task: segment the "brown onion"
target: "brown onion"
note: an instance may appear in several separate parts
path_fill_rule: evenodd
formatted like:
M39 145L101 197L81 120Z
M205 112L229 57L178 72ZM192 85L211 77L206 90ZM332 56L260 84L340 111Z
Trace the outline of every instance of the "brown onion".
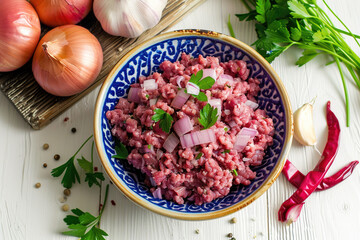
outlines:
M25 64L31 57L36 47L40 37L40 32L41 32L39 19L33 7L25 0L8 0L6 1L1 1L0 14L0 72L4 72L16 70Z
M96 78L100 72L102 66L103 60L102 48L97 38L86 29L76 25L65 25L53 29L46 34L40 41L36 49L33 59L32 69L36 80L44 90L54 95L61 96L68 96L76 94L86 89Z
M79 22L90 12L92 6L93 0L30 0L37 12L42 23L52 27L69 24L75 24Z

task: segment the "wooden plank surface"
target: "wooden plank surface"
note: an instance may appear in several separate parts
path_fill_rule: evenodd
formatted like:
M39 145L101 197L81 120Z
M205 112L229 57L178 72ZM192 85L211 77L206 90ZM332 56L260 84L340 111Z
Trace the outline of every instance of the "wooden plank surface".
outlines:
M79 94L69 97L57 97L47 93L39 86L32 75L31 66L31 61L27 63L24 67L9 73L0 73L0 90L4 93L27 122L35 129L39 129L87 94L93 90L97 86L102 83L117 62L131 49L135 46L167 29L172 25L179 21L185 15L206 0L169 0L167 5L164 9L161 21L153 28L145 32L137 38L132 39L112 36L103 31L99 23L96 19L92 12L79 24L85 27L97 37L103 49L104 61L102 69L98 77L91 86ZM42 36L51 29L42 25Z
M265 194L244 209L225 217L208 221L200 221L190 222L171 219L154 214L135 205L127 199L111 184L110 189L109 200L115 200L116 206L108 204L102 219L102 228L111 235L106 239L114 240L229 240L226 236L231 231L237 240L317 240L360 239L360 170L359 165L350 178L332 189L311 195L304 207L298 222L288 226L277 221L277 211L283 201L296 190L281 176ZM0 240L70 240L77 239L59 234L67 228L62 220L66 214L60 210L62 205L59 201L63 190L59 180L50 176L51 169L65 162L85 139L92 134L94 106L99 86L61 114L48 125L39 131L35 131L24 121L4 95L0 95ZM342 128L339 152L329 172L330 175L351 160L360 160L360 92L349 83L352 119L350 128L345 128L345 116L343 95L339 76L335 65L324 66L328 59L318 58L301 68L294 66L295 59L302 53L297 50L290 50L272 64L282 80L289 94L294 110L317 95L314 114L316 135L318 140L317 146L322 152L327 135L324 106L327 100L332 100L332 108L339 119ZM239 0L207 0L204 4L197 8L168 31L186 28L196 28L228 33L226 23L229 14L246 12ZM94 187L90 189L85 183L74 185L71 195L67 201L71 208L77 207L96 215L101 195L99 189ZM350 0L328 2L355 33L360 33L360 15L356 12L360 7L360 1ZM319 155L312 148L300 146L295 140L288 158L302 171L307 172L317 164ZM253 23L241 23L231 16L235 32L238 38L246 43L251 44L256 38ZM86 157L90 157L90 144L80 153ZM58 162L52 159L57 152L62 156ZM42 148L43 143L49 143L50 147L46 152ZM235 216L239 221L233 225L228 221ZM36 182L41 182L43 186L39 189L33 188ZM77 133L71 133L71 127L77 127ZM95 165L100 167L99 159L95 158ZM48 164L47 168L41 167L44 162ZM64 117L69 117L69 121L63 122ZM194 233L196 229L200 230L199 234ZM353 45L358 54L360 51Z

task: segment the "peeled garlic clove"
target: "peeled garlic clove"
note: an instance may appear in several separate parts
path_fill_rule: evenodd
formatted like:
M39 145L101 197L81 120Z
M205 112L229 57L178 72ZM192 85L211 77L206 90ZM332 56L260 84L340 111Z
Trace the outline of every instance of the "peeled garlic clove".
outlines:
M93 6L94 14L101 24L104 31L112 35L132 38L137 37L143 33L146 30L155 26L160 21L163 9L164 9L168 0L94 0Z
M309 103L307 103L294 112L294 136L297 141L303 145L309 146L317 144L316 143L316 137L313 122L313 105Z

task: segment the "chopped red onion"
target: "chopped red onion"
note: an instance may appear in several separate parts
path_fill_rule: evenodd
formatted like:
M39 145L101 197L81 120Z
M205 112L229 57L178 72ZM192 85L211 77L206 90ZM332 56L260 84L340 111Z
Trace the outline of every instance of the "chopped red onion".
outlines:
M176 109L181 109L182 107L186 102L190 96L190 95L184 92L184 89L182 89L178 91L177 94L173 100L171 104L172 107Z
M243 127L240 131L239 134L243 135L247 135L251 137L255 137L258 133L258 131L254 129L250 128Z
M221 99L217 99L216 98L208 100L208 103L213 107L218 109L217 113L218 115L218 120L222 119L221 118L222 102L222 100Z
M163 155L163 151L159 149L157 149L156 156L157 159L159 160Z
M153 90L158 89L158 85L155 80L156 79L148 79L150 80L145 80L143 84L143 89L146 90Z
M231 113L232 112L228 109L225 109L224 111L225 115L230 115Z
M243 158L242 160L245 162L252 160L249 158Z
M176 79L177 84L179 88L182 88L181 83L184 79L185 80L186 79L182 76L178 76Z
M141 103L139 102L141 102L141 98L140 98L139 94L142 90L139 88L135 88L133 87L129 89L128 97L127 100L131 102Z
M237 133L236 140L233 148L239 152L241 152L252 138L256 136L258 132L254 129L243 127L245 128L242 128L238 134Z
M190 131L193 130L193 124L191 122L190 118L186 115L181 119L180 119L174 123L173 128L175 132L176 132L178 136L181 136Z
M179 140L174 133L171 133L167 138L164 143L163 146L165 150L170 153L173 152L176 147L179 143Z
M252 101L248 100L245 102L245 105L250 107L255 110L257 108L258 108L259 105L256 103Z
M191 82L188 82L186 86L187 92L189 94L198 95L200 91L200 90L199 86Z
M180 141L183 148L193 147L194 146L208 143L217 141L216 140L216 139L214 131L211 129L205 129L207 130L203 130L194 132L187 134L184 135L180 137Z
M150 107L156 104L156 103L158 99L154 98L156 99L150 99L149 101L150 103Z
M233 120L234 121L230 121L229 124L229 125L231 128L237 126L238 124Z
M239 134L236 136L236 140L233 148L239 152L241 152L245 147L251 138L249 135L245 135Z
M220 85L225 85L227 81L228 82L233 82L234 80L235 79L231 76L226 74L221 74L223 75L220 75L218 79L216 81L217 84Z
M217 79L215 69L208 68L210 69L203 69L203 78L205 78L209 76L210 77L214 79L215 80Z
M302 208L304 204L304 202L302 202L302 203L291 206L287 211L285 215L286 221L289 225L290 224L294 222L299 218Z
M152 194L153 194L154 198L162 199L161 188L157 188Z
M149 180L152 186L156 186L156 183L154 179L152 178L154 177L149 177Z

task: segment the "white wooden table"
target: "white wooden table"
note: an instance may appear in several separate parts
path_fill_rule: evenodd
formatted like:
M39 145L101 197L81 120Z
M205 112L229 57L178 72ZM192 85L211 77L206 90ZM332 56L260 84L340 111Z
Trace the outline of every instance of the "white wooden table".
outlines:
M9 240L76 239L59 234L66 229L63 219L66 213L61 210L62 187L59 180L50 176L51 169L65 162L92 132L94 106L98 90L96 89L40 131L32 130L2 94L0 94L0 240ZM270 189L252 204L233 214L216 220L190 222L175 220L160 216L136 206L122 195L113 185L110 189L109 200L114 200L116 207L109 203L104 213L101 226L109 235L108 239L154 239L159 240L177 239L214 240L229 239L225 236L231 232L238 239L297 239L301 240L308 239L360 239L360 169L355 169L353 175L343 183L327 191L312 194L306 202L298 222L288 226L277 221L277 212L282 202L296 190L281 175ZM339 75L335 65L324 67L328 59L320 57L300 69L293 64L301 52L297 50L290 50L279 58L272 64L284 83L289 95L294 110L317 95L314 114L318 142L317 146L322 152L327 135L325 116L325 105L327 100L331 100L332 108L339 119L342 130L338 155L328 174L333 173L348 162L360 158L360 92L352 84L348 84L351 98L351 127L346 129L343 93ZM253 23L240 23L232 14L245 12L244 6L237 0L209 0L187 16L171 29L194 28L205 29L228 33L226 22L229 13L237 36L243 42L250 44L256 39ZM72 208L78 208L96 214L101 194L98 187L89 188L86 184L78 184L73 187L72 192L66 203ZM354 0L340 1L329 1L330 4L355 33L360 33L358 8L360 10L360 1ZM289 157L302 172L308 172L318 163L319 155L310 147L303 147L294 141ZM90 159L90 143L80 152ZM46 151L41 148L44 143L48 143L51 147ZM58 162L53 159L53 154L60 154L61 158ZM237 224L232 224L228 221L234 217L238 218ZM95 163L101 171L100 161L95 156ZM33 186L39 181L42 187L37 189ZM75 134L70 131L72 127L78 128ZM69 117L69 121L64 122L64 117ZM47 163L48 167L44 168L42 163ZM199 228L199 234L194 233Z

